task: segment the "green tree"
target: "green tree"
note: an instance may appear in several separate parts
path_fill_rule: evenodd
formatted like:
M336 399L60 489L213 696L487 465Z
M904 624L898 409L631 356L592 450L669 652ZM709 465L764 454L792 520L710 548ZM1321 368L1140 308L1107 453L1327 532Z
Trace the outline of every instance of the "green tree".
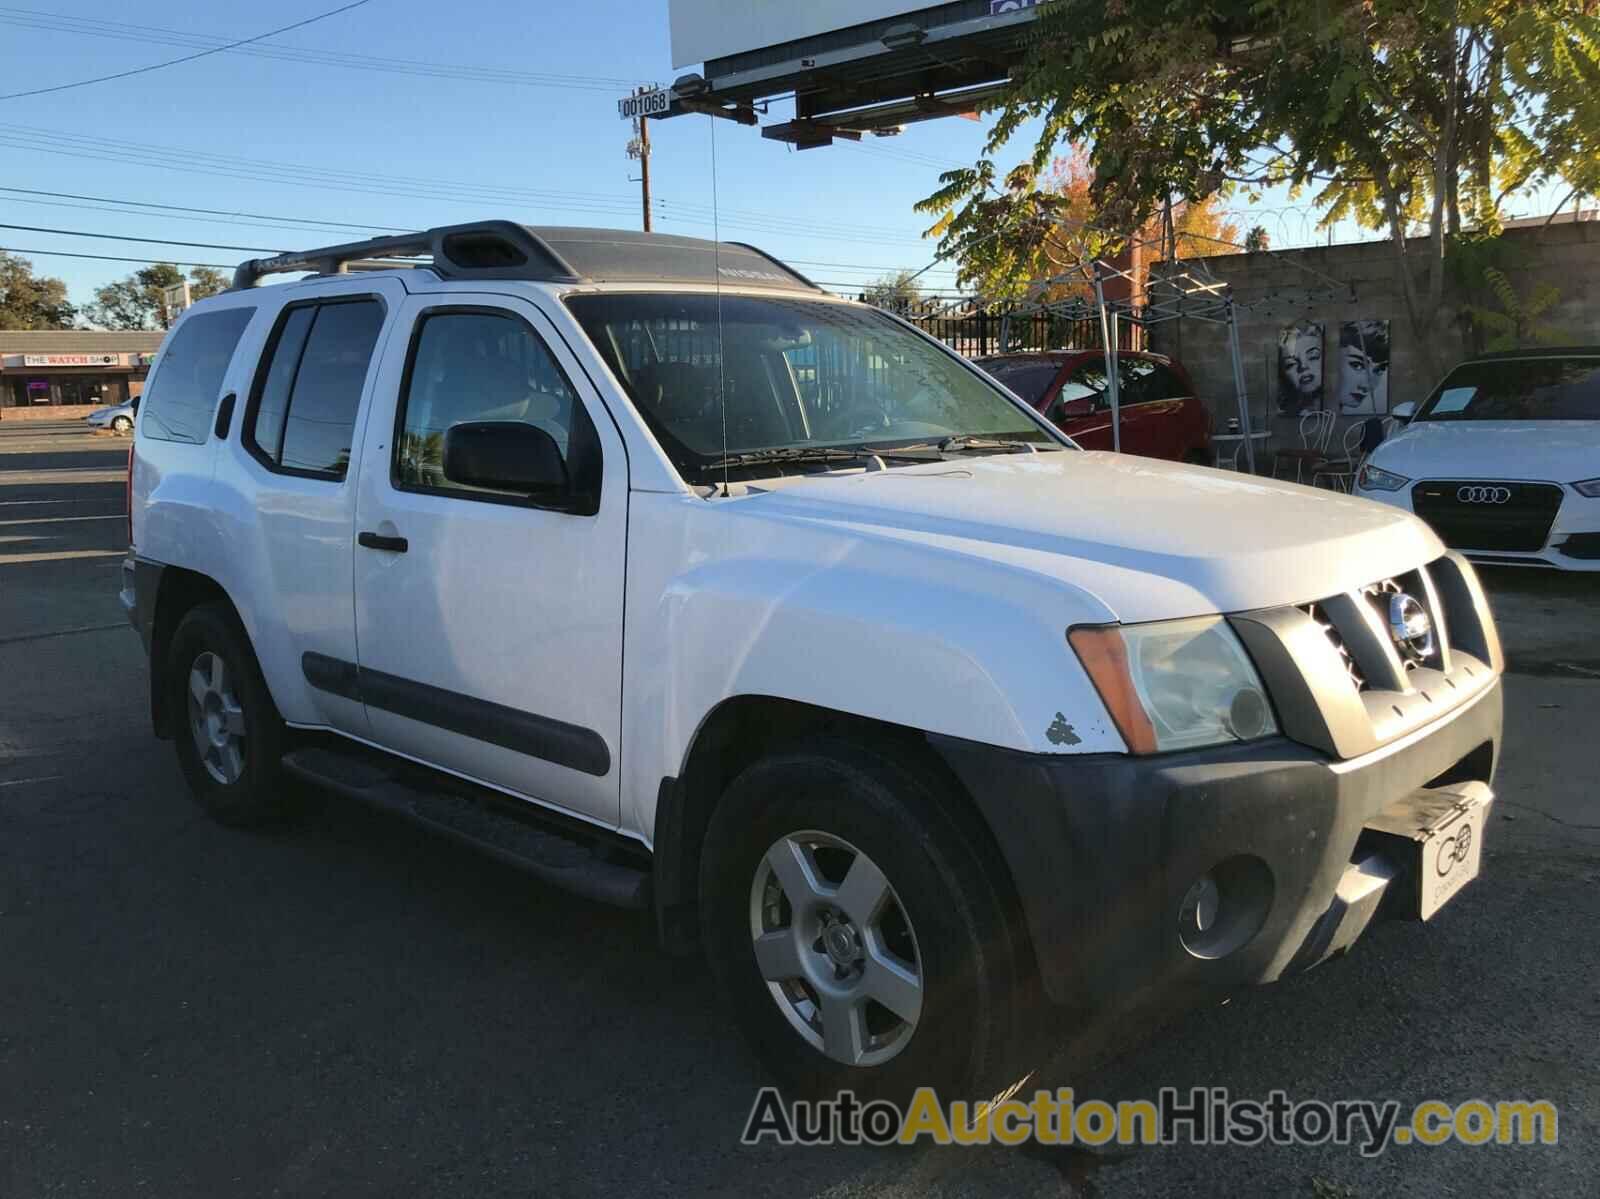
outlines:
M1264 226L1257 224L1248 231L1243 244L1246 252L1251 253L1263 252L1270 249L1270 239L1268 231Z
M865 287L862 299L869 304L894 311L904 311L921 298L921 289L915 277L915 272L902 270L891 274L887 274Z
M0 330L34 330L67 329L74 327L77 314L75 307L67 301L67 287L61 279L36 276L30 261L0 251Z
M167 329L179 314L166 303L165 289L185 282L185 276L175 265L158 263L141 269L130 276L96 289L94 301L85 311L93 324L110 329ZM197 301L227 289L228 281L218 270L206 267L195 267L188 274L191 301Z
M1449 315L1443 302L1447 243L1466 229L1493 229L1506 196L1561 180L1578 195L1600 191L1600 0L1069 0L1042 5L1034 45L1001 101L981 160L941 176L941 187L918 206L937 219L931 230L968 282L1040 253L1064 206L1038 185L1060 146L1087 144L1096 237L1126 240L1168 204L1286 183L1296 192L1310 189L1326 224L1348 217L1387 235L1413 333L1424 353L1435 352L1437 329ZM1038 122L1032 154L1005 171L994 158L1026 122Z

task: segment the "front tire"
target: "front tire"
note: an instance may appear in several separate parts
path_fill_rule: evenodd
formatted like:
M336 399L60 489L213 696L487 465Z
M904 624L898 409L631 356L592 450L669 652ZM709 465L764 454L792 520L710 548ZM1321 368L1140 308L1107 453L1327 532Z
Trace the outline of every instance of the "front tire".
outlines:
M179 764L196 799L220 823L236 826L258 825L282 812L283 788L280 767L284 728L243 629L230 609L220 604L202 604L185 613L173 635L167 665L168 711L174 714L174 738Z
M755 763L733 781L713 815L702 855L700 904L703 936L711 966L742 1029L787 1091L799 1095L830 1095L849 1088L862 1097L905 1100L917 1086L935 1086L944 1097L988 1097L1007 1084L1024 1021L1027 959L1003 889L987 867L947 788L895 755L845 741L816 741Z
M131 431L133 426L132 421L128 418L124 416L118 416L111 423L111 428L113 432L119 435L125 435Z

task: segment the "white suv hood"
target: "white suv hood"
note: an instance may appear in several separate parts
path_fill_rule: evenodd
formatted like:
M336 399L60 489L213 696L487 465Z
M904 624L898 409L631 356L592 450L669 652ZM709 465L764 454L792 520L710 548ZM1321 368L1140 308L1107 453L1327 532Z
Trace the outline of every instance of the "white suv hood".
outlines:
M1600 422L1552 420L1512 421L1423 421L1416 422L1375 450L1370 459L1373 464L1411 479L1513 480L1570 483L1600 476Z
M956 557L977 557L1059 579L1099 599L1109 617L1128 623L1311 601L1411 569L1443 553L1443 546L1423 522L1392 507L1284 482L1112 453L1066 452L967 459L860 474L836 474L789 481L736 502L754 517L829 526L856 537L918 543Z

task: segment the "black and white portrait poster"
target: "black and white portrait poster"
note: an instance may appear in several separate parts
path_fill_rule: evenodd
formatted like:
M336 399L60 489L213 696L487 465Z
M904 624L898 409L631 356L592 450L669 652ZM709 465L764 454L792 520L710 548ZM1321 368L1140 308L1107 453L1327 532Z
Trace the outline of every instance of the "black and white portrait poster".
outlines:
M1380 415L1388 413L1388 382L1391 359L1389 321L1369 319L1341 323L1339 337L1336 411L1344 415Z
M1277 349L1277 409L1280 415L1292 416L1321 410L1324 406L1324 325L1319 321L1301 320L1286 326L1280 331Z

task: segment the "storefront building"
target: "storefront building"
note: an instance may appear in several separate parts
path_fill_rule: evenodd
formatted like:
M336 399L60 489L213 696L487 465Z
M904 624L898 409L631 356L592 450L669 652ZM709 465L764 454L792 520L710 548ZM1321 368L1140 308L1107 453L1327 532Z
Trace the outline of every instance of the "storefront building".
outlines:
M0 420L27 419L72 419L102 407L118 404L139 393L162 338L162 332L84 331L0 331Z

